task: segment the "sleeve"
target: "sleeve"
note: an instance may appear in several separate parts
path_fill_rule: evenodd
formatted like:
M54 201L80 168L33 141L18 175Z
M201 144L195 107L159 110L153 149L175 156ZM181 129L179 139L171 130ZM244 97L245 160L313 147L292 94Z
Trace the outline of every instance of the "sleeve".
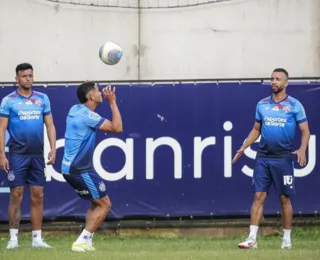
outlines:
M8 118L10 115L10 110L9 97L4 97L1 102L0 107L0 117L4 117Z
M44 95L44 108L43 112L44 116L51 114L51 106L50 101L47 95Z
M85 116L85 120L84 118L85 123L88 127L97 129L98 128L101 126L105 119L101 117L98 113L91 111L89 111Z
M298 100L295 105L294 111L295 113L295 119L298 124L300 124L307 121L307 118L304 107L303 106Z
M261 123L262 121L261 112L260 114L259 107L259 102L256 107L255 120L256 122Z

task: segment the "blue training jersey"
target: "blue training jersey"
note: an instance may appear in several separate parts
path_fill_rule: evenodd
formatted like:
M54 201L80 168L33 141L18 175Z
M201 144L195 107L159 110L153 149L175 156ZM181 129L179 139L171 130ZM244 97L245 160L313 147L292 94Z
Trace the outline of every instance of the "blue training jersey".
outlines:
M33 91L30 97L21 96L16 90L10 94L4 97L2 100L0 108L0 117L4 117L8 118L8 130L10 137L8 144L10 154L20 154L26 156L43 156L44 134L44 116L51 114L50 102L48 96L42 92Z
M258 157L291 157L293 149L293 141L296 131L296 125L307 121L306 113L301 103L296 99L290 96L288 96L283 100L279 102L275 102L271 96L258 102L256 109L256 122L261 122L261 138L257 154Z
M96 130L103 123L105 119L95 112L91 111L86 105L80 104L72 106L67 117L66 123L65 142L65 146L64 153L61 170L62 174L79 174L83 173L94 172L94 168L92 162L95 145L96 134Z

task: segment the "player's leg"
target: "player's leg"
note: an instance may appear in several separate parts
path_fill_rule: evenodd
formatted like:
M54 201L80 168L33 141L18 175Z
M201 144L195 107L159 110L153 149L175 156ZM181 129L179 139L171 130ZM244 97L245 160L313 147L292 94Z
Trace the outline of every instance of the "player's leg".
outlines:
M10 165L9 166L9 172L7 176L8 178L8 184L10 188L10 199L8 211L9 224L10 238L7 245L7 249L18 248L18 235L21 217L21 212L20 207L23 196L23 194L29 162L28 158L26 158L19 156L10 156L9 161Z
M81 176L85 184L88 188L89 192L89 197L91 200L91 207L88 211L86 215L86 223L85 228L78 238L75 244L80 244L85 243L90 246L91 250L95 250L92 247L92 238L94 233L105 219L111 207L111 203L106 191L106 187L102 178L98 174L94 173L88 173L86 174L82 174Z
M97 199L91 201L92 205L91 209L87 212L86 219L86 224L85 229L91 233L91 234L95 232L103 222L105 219L111 207L111 202L108 196L106 196L101 198Z
M86 216L86 223L90 222L90 221L92 214L93 210L95 209L95 205L92 203L90 208L88 210ZM87 240L87 245L91 247L93 246L93 242L92 242L95 231L94 233L93 231Z
M254 200L252 204L251 210L250 231L249 236L242 242L238 244L238 248L257 248L257 237L259 226L263 213L264 203L268 192L272 182L271 177L269 172L268 163L266 160L258 159L257 160L253 175L252 184L254 195Z
M283 231L283 239L281 248L284 249L290 249L292 248L291 237L291 226L292 224L293 212L290 197L291 196L285 195L280 195L280 199L282 208Z
M44 247L49 248L50 246L44 242L43 243L42 236L42 231L43 209L43 189L45 189L41 186L30 186L29 189L30 189L31 211L30 215L31 219L32 229L32 247Z
M78 194L81 198L86 199L91 201L91 207L88 211L86 215L86 223L85 228L80 235L77 240L72 244L72 250L82 252L96 250L91 246L93 234L105 219L111 207L111 203L108 197L106 192L106 188L104 182L100 176L96 173L85 173L87 174L75 175L64 175L65 180L69 183Z
M95 212L97 208L96 202L92 201L91 208L87 211L86 218L86 223L91 223L94 218ZM92 243L93 237L95 232L92 232L90 236L88 237L87 241L87 245L91 247L93 246L93 241ZM108 204L109 210L111 207L111 203L109 199ZM85 228L86 230L91 228ZM101 224L103 221L102 219ZM99 224L98 228L100 226Z
M10 187L10 200L8 212L9 218L9 224L10 240L9 240L7 245L7 249L10 249L18 247L18 235L21 217L21 212L20 207L23 196L24 187L22 186L18 186L16 187Z
M272 160L272 164L270 166L270 170L273 177L275 189L280 198L281 206L282 210L283 232L283 237L282 248L292 248L291 241L291 229L293 212L290 197L292 195L296 193L295 186L295 182L293 161L290 159L282 158Z
M82 245L85 244L90 247L86 248L86 251L93 251L96 249L92 246L92 242L93 236L96 231L103 222L105 219L111 207L111 203L109 198L106 196L98 199L92 200L92 204L91 209L88 210L86 216L86 224L84 229L77 239L73 245L73 249L74 251L78 251L78 250L77 246L80 245L81 247L80 251L82 251Z
M27 178L27 183L29 186L30 191L31 209L31 215L30 213L31 218L32 230L32 247L36 247L51 248L48 244L43 241L42 236L43 207L43 192L46 181L44 169L45 167L44 157L33 157L31 160L31 166L28 173Z

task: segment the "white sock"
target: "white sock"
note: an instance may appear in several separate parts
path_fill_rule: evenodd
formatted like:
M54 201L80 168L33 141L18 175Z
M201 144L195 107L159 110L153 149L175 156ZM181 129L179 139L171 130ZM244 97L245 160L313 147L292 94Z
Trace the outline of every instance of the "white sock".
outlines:
M283 229L283 240L291 241L291 228L290 230L286 229Z
M87 241L92 234L88 231L84 229L76 241L77 244L80 244L87 243Z
M94 233L94 231L90 236L87 241L87 245L90 246L92 246L92 241Z
M35 240L41 240L41 230L33 230L32 233L32 238L33 242Z
M17 241L18 239L18 234L19 230L17 229L11 229L9 230L10 232L10 240L12 240Z
M250 232L249 237L252 238L255 242L257 238L257 235L259 227L254 225L250 225Z

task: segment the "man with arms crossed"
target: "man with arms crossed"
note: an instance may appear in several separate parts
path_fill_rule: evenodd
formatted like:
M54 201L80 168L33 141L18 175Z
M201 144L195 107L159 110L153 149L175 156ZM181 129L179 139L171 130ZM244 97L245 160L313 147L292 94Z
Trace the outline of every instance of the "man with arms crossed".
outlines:
M103 89L103 97L108 100L112 114L112 121L103 118L94 111L98 105L102 103L102 96L97 85L93 82L85 82L78 87L77 94L80 104L72 106L67 117L67 123L65 135L65 148L61 171L68 184L77 192L80 197L91 201L91 206L86 215L86 223L85 228L72 246L72 250L80 252L93 251L96 249L92 246L92 238L94 233L106 217L111 207L111 203L106 191L106 187L104 181L95 171L93 164L93 155L95 146L96 130L98 129L104 132L122 132L122 119L116 102L115 89L111 90L110 86Z
M7 249L18 248L18 234L21 215L20 208L25 184L29 185L31 198L32 243L32 247L39 247L50 248L50 246L42 240L41 233L43 214L43 189L46 182L45 174L44 170L45 166L43 151L44 142L43 137L45 124L47 128L48 138L51 146L51 150L48 156L49 161L48 164L54 164L56 156L56 133L51 112L50 101L46 94L32 90L33 80L33 66L27 63L23 63L16 66L16 81L18 85L17 90L3 98L0 107L0 168L6 172L10 189L9 219L10 239L7 245ZM9 146L9 161L5 153L5 136L7 128L10 135Z
M256 162L253 175L253 189L255 193L254 200L251 210L251 218L250 233L247 239L238 245L239 248L257 248L257 236L259 225L263 212L263 205L272 182L275 187L277 194L279 195L282 208L283 228L283 232L282 249L289 249L292 247L291 240L292 208L290 195L295 194L295 181L294 174L293 155L297 155L298 163L302 166L306 166L306 151L310 135L307 119L303 106L298 100L286 94L286 90L288 83L288 73L285 69L279 68L273 71L271 78L272 95L258 102L256 109L256 121L252 130L244 143L237 152L232 162L235 163L248 147L254 143L261 135L261 139L257 153ZM295 135L297 123L302 133L301 147L297 150L293 152L293 140Z

